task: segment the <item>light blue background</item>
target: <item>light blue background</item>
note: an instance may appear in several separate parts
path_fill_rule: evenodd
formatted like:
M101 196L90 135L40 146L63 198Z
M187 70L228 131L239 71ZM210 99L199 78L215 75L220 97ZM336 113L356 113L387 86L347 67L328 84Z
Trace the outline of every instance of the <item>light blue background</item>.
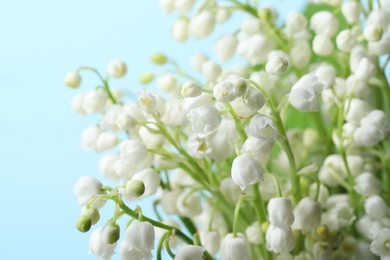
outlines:
M65 74L81 65L92 65L104 72L108 61L114 58L120 58L127 62L129 74L121 81L115 81L112 85L126 88L139 89L137 82L138 77L142 72L154 69L148 60L150 54L156 51L163 51L188 68L188 61L191 54L202 52L213 54L213 42L223 32L219 28L209 40L191 41L189 45L175 44L170 37L170 28L178 14L168 16L161 11L156 1L115 0L111 1L95 0L71 0L65 1L33 0L16 0L8 1L2 0L0 4L0 186L1 209L0 214L0 259L9 260L31 259L35 260L58 259L95 259L87 254L89 234L81 234L74 228L80 209L71 190L75 182L81 175L90 175L100 177L97 169L98 155L84 152L80 148L80 136L83 129L87 126L95 123L96 118L76 115L70 108L70 101L74 94L94 87L95 79L89 76L83 77L83 83L80 89L75 91L63 86L63 78ZM303 1L272 1L282 7L281 17L285 16L286 11L300 8ZM242 18L238 17L229 22L230 32L234 32ZM103 215L101 220L105 220L109 215Z

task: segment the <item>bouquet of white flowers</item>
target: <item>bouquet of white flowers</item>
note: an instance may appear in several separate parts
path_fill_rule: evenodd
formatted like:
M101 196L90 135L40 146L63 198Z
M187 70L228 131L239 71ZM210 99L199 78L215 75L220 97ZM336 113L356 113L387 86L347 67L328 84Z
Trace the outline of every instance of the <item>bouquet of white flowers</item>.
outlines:
M160 0L161 9L166 13L179 12L180 18L173 24L172 35L176 41L185 42L189 37L202 38L209 36L217 25L226 22L230 16L240 12L247 16L234 33L226 33L215 42L216 61L201 53L192 57L191 65L202 78L182 69L172 58L160 52L151 56L151 61L164 68L164 72L148 72L140 76L140 84L146 85L156 80L161 94L146 88L140 89L136 100L119 91L110 88L110 79L123 77L127 71L126 64L120 60L110 61L105 76L92 67L81 67L65 76L65 84L75 89L81 85L81 72L93 72L102 83L92 90L76 95L71 106L79 114L98 114L102 116L98 123L85 129L82 135L82 146L88 151L103 152L99 165L102 176L118 183L115 187L104 185L94 177L82 176L73 187L82 209L76 228L87 233L100 219L99 210L110 200L116 205L112 217L91 233L90 252L102 259L111 259L118 242L120 259L127 260L169 257L179 260L219 259L224 260L277 259L370 259L390 257L390 149L390 88L386 74L390 55L390 1L315 0L309 3L303 13L290 12L279 27L276 10L258 6L258 1L214 0L197 3L193 0ZM139 201L148 196L154 198L155 217L144 214L140 206L132 208L128 202ZM127 226L121 227L116 223L119 218L127 218Z

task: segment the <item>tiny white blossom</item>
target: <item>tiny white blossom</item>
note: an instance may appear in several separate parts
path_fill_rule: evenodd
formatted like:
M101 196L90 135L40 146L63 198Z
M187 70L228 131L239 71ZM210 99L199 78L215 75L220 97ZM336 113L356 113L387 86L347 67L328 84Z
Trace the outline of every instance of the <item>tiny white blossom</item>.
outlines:
M124 76L125 75L127 71L127 67L125 63L122 61L118 59L117 59L110 61L107 68L107 74L112 77L116 78L120 78Z
M187 116L190 122L191 122L192 130L196 133L200 135L205 136L209 135L215 132L218 128L221 122L221 117L216 108L209 106L205 105L198 108L194 109L189 112Z
M201 246L189 245L185 245L181 247L180 247L177 252L174 259L177 260L202 260L205 249L205 248Z
M143 252L150 252L154 247L155 233L153 225L148 222L144 221L140 222L141 221L135 221L131 223L131 224L126 230L126 237L127 243L132 245L132 247L138 251Z
M232 58L235 53L238 42L237 38L233 35L227 34L217 40L215 47L216 54L221 61L223 63L228 61Z
M222 242L220 252L220 259L223 260L238 260L236 259L245 260L250 260L251 258L251 252L249 243L246 239L244 235L240 233L239 232L235 238L232 233L225 236Z
M96 257L105 260L110 260L114 252L116 246L116 243L112 244L110 244L103 242L102 237L102 228L98 228L91 234L89 244L89 252L92 254L96 255Z
M80 205L85 205L95 196L101 194L103 194L103 190L101 189L103 185L100 181L93 177L87 176L82 176L75 184L73 190L74 193L77 197L78 201ZM102 204L99 205L102 206Z
M294 216L291 201L290 199L282 197L275 197L270 200L268 206L268 212L270 223L274 226L282 229L286 229L288 228L293 224L294 220Z
M378 256L379 256L384 259L390 257L390 229L386 228L384 228L379 231L379 232L375 237L370 246L371 251Z
M210 35L213 31L215 24L215 18L209 11L205 10L206 11L203 11L192 19L190 22L189 27L189 31L191 35L197 38L204 38Z
M236 92L234 86L232 82L228 80L224 80L216 84L213 89L213 95L216 99L217 101L224 102L224 103L233 101L237 96L236 97Z
M76 88L80 86L81 82L81 78L80 74L76 71L71 71L65 76L64 81L65 85L66 85L72 88Z
M266 65L266 72L272 75L278 75L282 74L287 71L287 70L289 66L289 60L284 57L277 55L273 55L268 61Z
M187 40L189 33L189 22L187 19L181 18L180 18L173 24L172 31L172 36L175 41L179 42L183 42Z
M264 115L258 114L252 118L249 124L248 131L249 135L266 141L272 141L276 139L278 134L278 132L277 128L273 122L270 118Z
M309 198L305 197L297 204L294 210L294 212L295 220L292 227L301 230L308 231L312 230L317 227L320 223L321 219L321 204Z
M255 158L248 154L242 154L235 158L232 164L231 171L231 175L233 182L237 185L243 190L247 186L256 183L263 178L263 170L260 164Z
M216 81L216 80L221 73L222 70L220 65L217 64L211 60L207 60L202 66L202 75L209 81Z
M368 214L371 218L380 220L386 217L386 216L389 212L389 208L387 204L383 198L381 196L377 195L373 195L366 199L364 206L367 216Z
M201 230L200 229L199 234L201 241L202 244L208 252L212 255L213 255L217 253L220 247L221 241L221 237L220 233L216 230Z
M279 253L286 254L290 252L294 249L295 245L295 238L292 232L291 228L282 228L276 227L271 224L268 228L267 230L266 237L266 246L268 250L275 253Z

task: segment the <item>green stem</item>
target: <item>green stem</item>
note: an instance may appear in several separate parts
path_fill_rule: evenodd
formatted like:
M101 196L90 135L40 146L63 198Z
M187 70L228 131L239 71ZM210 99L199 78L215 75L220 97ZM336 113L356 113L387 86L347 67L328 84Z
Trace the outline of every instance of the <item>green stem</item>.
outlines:
M248 195L244 195L242 196L241 196L237 204L236 205L234 212L233 225L233 237L237 237L237 232L238 224L239 214L242 203L246 200L250 199L252 197Z
M167 236L171 235L170 234L170 232L165 232L167 233L164 233L160 239L157 250L157 260L162 260L162 251L164 243L165 239L166 241Z
M228 108L231 115L235 123L236 129L239 134L242 141L245 141L247 139L247 135L244 129L241 124L241 121L235 112L233 108L230 103L225 103L226 107Z
M95 73L102 82L103 84L103 88L111 101L112 101L112 103L116 104L117 102L112 93L108 85L108 81L103 78L102 76L95 68L82 66L77 71L85 70L87 71L91 71Z

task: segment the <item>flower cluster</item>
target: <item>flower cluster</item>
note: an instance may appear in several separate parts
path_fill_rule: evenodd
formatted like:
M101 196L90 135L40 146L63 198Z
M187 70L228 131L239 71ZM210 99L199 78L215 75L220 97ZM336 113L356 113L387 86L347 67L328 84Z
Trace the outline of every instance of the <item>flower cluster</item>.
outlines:
M390 91L386 67L390 59L390 1L315 0L308 4L304 13L290 12L281 23L276 9L261 6L255 1L228 1L160 0L161 9L167 13L178 13L180 18L173 24L172 38L181 43L192 37L199 39L210 36L216 27L236 14L244 18L239 28L231 28L215 42L215 60L203 53L194 55L190 60L195 73L184 71L173 59L162 53L152 54L151 61L162 71L146 72L139 77L141 87L136 99L125 96L128 91L112 90L109 79L120 79L127 74L126 64L119 59L109 62L105 76L93 67L81 67L65 76L65 85L77 89L81 84L81 73L92 72L100 79L100 85L75 96L72 102L72 109L81 115L97 114L101 116L97 124L86 128L82 135L82 146L85 150L102 153L99 165L101 176L119 184L113 187L103 185L96 177L82 176L73 187L82 211L76 226L82 232L87 232L100 221L99 211L109 200L116 205L112 218L93 231L90 238L90 252L101 259L110 259L120 239L120 260L148 259L166 256L179 260L219 259L223 260L278 259L370 259L390 257L390 126ZM129 205L146 197L153 197L155 216L145 216L140 206L133 208ZM125 228L116 223L120 218L129 219ZM147 86L156 83L160 91L153 91Z

